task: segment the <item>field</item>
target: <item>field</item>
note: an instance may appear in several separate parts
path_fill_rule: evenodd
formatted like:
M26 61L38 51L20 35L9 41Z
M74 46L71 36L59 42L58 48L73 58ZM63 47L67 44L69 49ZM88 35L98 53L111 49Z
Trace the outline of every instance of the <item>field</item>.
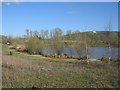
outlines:
M11 56L9 55L9 51L11 51L7 48L9 47L3 46L3 50L2 55L3 53L2 59L3 63L2 67L3 73L2 72L3 75L2 80L3 78L2 85L3 83L3 88L31 88L34 86L40 88L117 88L118 86L118 63L116 62L111 62L111 64L99 62L90 62L89 64L85 61L81 61L73 59L57 59L49 58L38 55L29 55L25 53L23 53L17 52L13 50L13 55Z

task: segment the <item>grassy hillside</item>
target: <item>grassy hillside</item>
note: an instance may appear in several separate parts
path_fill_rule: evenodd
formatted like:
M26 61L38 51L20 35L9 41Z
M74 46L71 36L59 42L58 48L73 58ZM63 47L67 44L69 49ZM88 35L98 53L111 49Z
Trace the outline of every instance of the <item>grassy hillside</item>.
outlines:
M89 46L96 46L94 47L98 46L96 47L103 46L108 46L109 40L112 47L118 47L118 43L119 45L118 40L120 37L120 32L118 31L111 31L110 33L107 31L96 31L96 33L94 33L91 31L88 32L82 32L69 35L66 35L64 38L67 40L77 40L75 39L82 41L80 42L85 42L85 40L86 40Z

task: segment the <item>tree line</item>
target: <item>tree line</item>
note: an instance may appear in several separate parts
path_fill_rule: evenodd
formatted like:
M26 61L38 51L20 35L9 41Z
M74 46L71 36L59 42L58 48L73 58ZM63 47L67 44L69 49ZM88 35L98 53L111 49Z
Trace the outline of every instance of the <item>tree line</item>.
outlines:
M8 42L10 42L12 44L21 44L25 46L26 51L30 54L43 54L43 49L50 49L55 50L57 55L61 55L64 49L64 48L68 48L69 52L71 55L72 57L73 49L74 47L75 53L76 53L78 57L82 57L84 52L87 57L88 57L89 53L88 49L89 47L98 46L109 46L107 47L113 46L118 47L118 41L117 41L120 36L117 34L120 32L106 31L98 31L95 33L91 32L93 31L85 32L81 32L78 30L77 29L74 33L72 30L67 30L65 35L65 33L62 29L58 28L56 28L50 31L48 30L41 30L39 31L35 30L35 31L27 29L25 31L26 33L27 34L21 37L3 36L2 39L2 43L4 44ZM51 53L53 53L52 51ZM110 39L112 40L109 40Z

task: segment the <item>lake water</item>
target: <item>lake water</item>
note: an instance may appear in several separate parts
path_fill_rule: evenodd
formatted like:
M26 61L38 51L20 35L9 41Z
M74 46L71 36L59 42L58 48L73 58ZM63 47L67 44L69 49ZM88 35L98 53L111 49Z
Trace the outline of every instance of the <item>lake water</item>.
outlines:
M109 57L109 48L107 47L90 47L88 48L89 52L89 58L92 59L100 59L104 56ZM64 48L62 52L62 54L66 54L71 56L75 56L76 58L77 54L78 53L76 53L74 48ZM113 48L112 46L111 51L111 58L116 59L120 59L119 53L118 52L120 48ZM45 49L42 51L44 54L53 53L57 53L57 51L53 49ZM86 53L83 53L83 57L85 54Z

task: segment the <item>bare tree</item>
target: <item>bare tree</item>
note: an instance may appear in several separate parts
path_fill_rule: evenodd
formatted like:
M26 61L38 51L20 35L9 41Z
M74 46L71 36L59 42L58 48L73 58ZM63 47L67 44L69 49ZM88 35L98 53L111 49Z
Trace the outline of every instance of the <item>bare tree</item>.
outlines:
M31 30L30 32L30 37L32 37L33 36L33 32Z
M59 28L55 28L53 32L54 32L54 38L61 38L63 34L62 30Z
M89 49L87 39L87 33L85 29L84 41L85 47L86 59L89 59ZM89 60L87 60L88 65L89 64Z
M79 43L78 42L76 47L75 45L75 50L77 54L79 60L80 59L84 56L85 51L85 47L83 45L85 44Z
M49 33L47 29L46 31L45 29L44 34L45 39L49 39L48 38L49 34L48 36Z
M89 58L88 53L88 46L86 38L86 32L85 35L85 42L86 52L87 60Z
M53 36L53 31L50 31L50 37L52 40Z
M73 41L72 34L72 30L68 30L66 31L67 39L69 42L65 42L67 47L68 47L68 50L70 54L71 57L73 52L73 47L70 45L74 44L71 42Z
M24 30L26 31L27 37L28 39L29 35L29 29Z
M111 38L111 34L112 26L110 21L109 23L106 27L105 29L107 32L108 40L108 44L107 42L109 50L108 56L109 55L108 63L110 64L111 54L111 43L110 42Z
M55 50L56 48L57 54L61 54L64 47L64 42L62 42L63 36L62 38L63 34L63 33L61 29L59 28L55 28L53 31L54 42L53 45Z
M81 32L77 30L75 36L76 34L75 39L76 42L73 42L76 44L74 46L76 47L74 47L76 52L79 59L83 57L85 52L85 46L83 41L82 43L82 39L83 39L81 34L78 32Z
M45 38L44 34L44 30L41 30L40 33L41 38L44 39Z
M67 30L66 34L69 35L73 34L72 33L72 30Z
M38 38L39 36L39 34L37 30L35 31L34 32L34 37Z

